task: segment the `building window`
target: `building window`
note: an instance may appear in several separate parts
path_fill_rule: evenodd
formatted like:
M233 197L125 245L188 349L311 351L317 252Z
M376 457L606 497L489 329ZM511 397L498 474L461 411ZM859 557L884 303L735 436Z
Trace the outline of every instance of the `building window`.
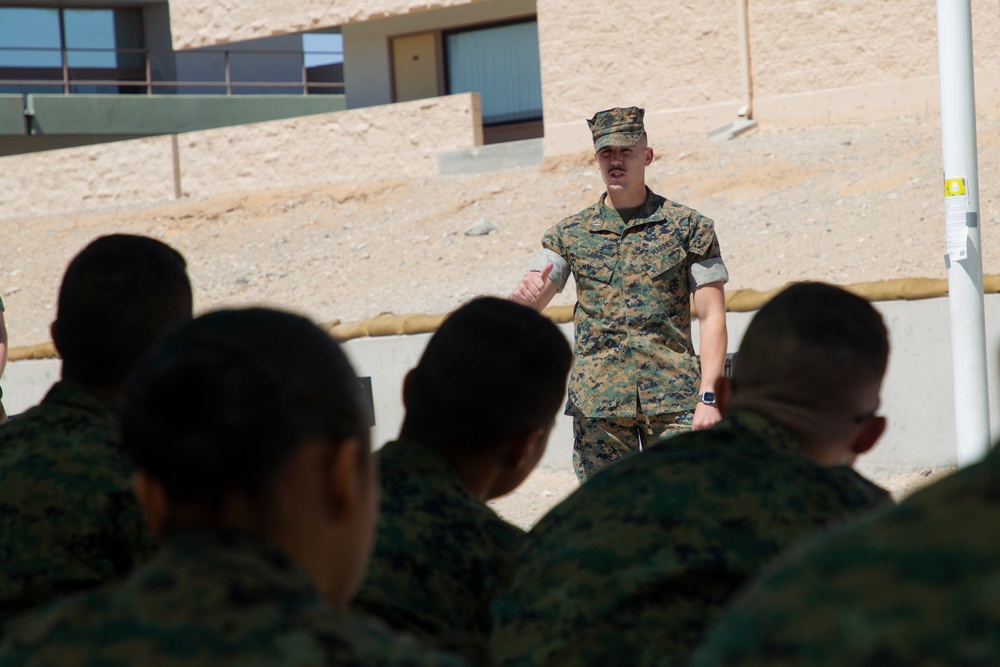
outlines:
M538 120L542 119L542 104L537 21L533 19L506 25L446 32L444 38L448 93L479 92L481 96L483 124L488 126Z
M140 92L142 84L106 84L101 81L141 81L145 80L141 9L74 9L3 7L0 11L0 79L23 81L27 83L0 85L0 92L63 92L63 67L73 82L69 91L79 93L102 92Z

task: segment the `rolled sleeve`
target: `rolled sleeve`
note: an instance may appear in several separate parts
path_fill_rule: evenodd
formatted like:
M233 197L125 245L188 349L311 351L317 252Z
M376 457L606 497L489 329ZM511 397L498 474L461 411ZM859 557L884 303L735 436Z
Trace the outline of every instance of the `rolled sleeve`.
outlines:
M714 257L695 263L691 265L689 274L690 288L693 290L708 284L718 282L726 283L729 279L728 271L721 257Z
M543 271L546 266L550 263L554 266L548 277L556 286L559 292L562 292L568 281L570 272L568 263L558 254L548 249L543 249L536 258L529 271Z

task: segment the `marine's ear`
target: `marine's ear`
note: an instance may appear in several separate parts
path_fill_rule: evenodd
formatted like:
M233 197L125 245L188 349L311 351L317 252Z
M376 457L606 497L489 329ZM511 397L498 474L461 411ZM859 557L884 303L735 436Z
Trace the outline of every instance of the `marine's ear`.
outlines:
M851 451L855 457L870 451L885 432L887 425L887 419L883 416L872 416L864 425L851 445Z
M405 410L408 406L408 398L411 388L413 374L415 369L411 368L404 377L402 385L402 402Z
M165 538L167 517L169 510L169 505L166 493L162 484L148 473L140 470L133 474L131 484L133 493L140 506L146 523L150 531L159 542Z
M358 437L350 437L335 447L326 447L327 454L325 463L324 486L325 504L333 519L341 519L345 513L349 514L355 511L363 501L365 490L365 477L360 455L362 444ZM368 465L374 465L374 461L369 461Z
M720 376L715 382L716 406L723 415L726 413L733 397L733 386L731 381L728 377Z

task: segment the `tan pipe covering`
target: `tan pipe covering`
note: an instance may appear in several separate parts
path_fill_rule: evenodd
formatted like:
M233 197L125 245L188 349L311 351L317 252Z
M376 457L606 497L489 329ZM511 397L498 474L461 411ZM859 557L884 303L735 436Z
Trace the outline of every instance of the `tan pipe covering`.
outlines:
M446 315L429 315L425 314L399 315L384 313L362 321L343 323L337 320L320 325L338 340L344 341L357 338L432 333L439 327ZM946 279L913 278L853 284L844 288L871 301L914 300L943 297L948 295L948 284ZM764 292L748 289L726 292L726 307L729 312L749 312L757 310L783 288L778 288ZM11 348L8 357L10 361L59 358L52 343L44 343L31 346ZM572 322L573 306L557 306L544 309L543 314L556 323ZM984 294L1000 293L1000 275L984 276Z

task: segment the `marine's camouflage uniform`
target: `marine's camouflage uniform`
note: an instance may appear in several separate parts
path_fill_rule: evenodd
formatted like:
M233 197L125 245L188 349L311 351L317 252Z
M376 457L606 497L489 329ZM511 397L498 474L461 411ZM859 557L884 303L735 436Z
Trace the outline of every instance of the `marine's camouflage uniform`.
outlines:
M812 543L802 552L793 554L725 614L717 630L711 633L697 659L697 665L784 665L879 666L932 665L1000 665L1000 449L995 448L984 460L909 497L895 508Z
M402 629L474 659L486 654L486 639L492 623L488 607L499 588L507 584L524 532L499 518L491 508L470 494L450 462L437 452L417 442L404 440L389 443L378 452L382 491L379 526L374 552L365 581L356 598L355 607L377 616L394 628Z
M40 404L0 428L0 622L26 609L78 590L92 587L124 574L152 554L156 545L146 528L130 487L132 469L119 445L117 421L110 401L80 385L62 381L55 384Z
M574 365L570 380L567 413L580 420L638 417L636 413L651 417L672 414L690 422L688 412L694 409L701 376L691 340L691 291L709 283L729 280L712 221L698 212L648 191L647 199L626 224L614 208L605 204L606 192L596 204L548 229L542 240L544 250L531 269L542 270L549 261L554 264L550 277L561 292L572 272L576 285ZM613 441L575 442L576 472L582 481L591 471L625 454ZM576 429L585 433L593 429L583 422ZM638 451L637 442L628 449Z
M802 455L792 433L757 413L736 410L711 429L679 435L601 471L546 516L528 535L512 584L495 602L494 656L500 665L530 666L683 665L732 594L774 556L827 525L889 501L889 494L848 468L825 468Z
M413 666L434 665L461 667L462 661L436 652L411 638L392 635L379 624L335 610L321 600L310 579L279 551L252 537L220 533L191 533L172 538L156 557L124 580L61 602L16 620L0 644L0 667L130 667L139 665L224 667L229 666Z

